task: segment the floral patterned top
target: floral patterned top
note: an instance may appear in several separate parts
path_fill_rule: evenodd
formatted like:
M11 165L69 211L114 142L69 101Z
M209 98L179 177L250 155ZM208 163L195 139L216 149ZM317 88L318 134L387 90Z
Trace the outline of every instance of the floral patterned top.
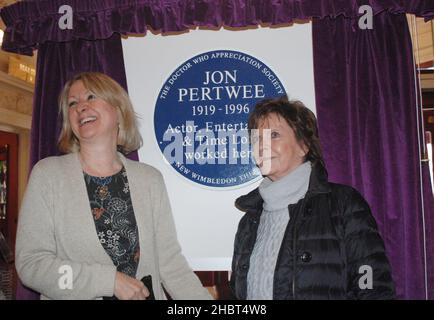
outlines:
M139 248L138 229L132 205L127 175L124 166L119 173L106 177L98 177L92 176L84 172L84 176L93 216L98 237L101 244L111 258L118 271L135 278L139 260Z

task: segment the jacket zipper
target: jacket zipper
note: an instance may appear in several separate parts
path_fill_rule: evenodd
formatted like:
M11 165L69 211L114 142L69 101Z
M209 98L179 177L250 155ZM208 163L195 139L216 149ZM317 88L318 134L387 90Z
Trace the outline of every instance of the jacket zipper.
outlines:
M274 270L273 281L273 288L274 288L274 284L275 278L276 270L279 265L281 259L282 253L282 252L284 249L283 245L281 245L276 262L276 265ZM289 214L289 207L292 205L289 205L288 208L288 214L290 217L290 219L287 226L285 230L284 236L282 242L282 244L284 244L288 235L288 231L291 226L292 222L292 219L290 215ZM273 300L274 298L274 289L273 290Z
M305 210L308 198L308 194L307 193L301 205L300 211L296 212L294 219L293 241L293 260L292 281L292 290L293 300L296 300L295 284L296 280L296 275L295 275L298 256L296 251L297 247L296 245L297 233L297 222L299 222L295 219L298 218L301 212L302 216Z

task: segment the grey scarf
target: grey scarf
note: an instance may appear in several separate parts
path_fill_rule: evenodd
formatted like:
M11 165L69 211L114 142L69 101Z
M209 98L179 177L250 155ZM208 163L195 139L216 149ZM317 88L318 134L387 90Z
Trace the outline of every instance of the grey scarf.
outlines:
M263 209L258 228L256 242L250 260L250 265L247 282L247 299L269 300L273 298L273 287L274 271L285 230L290 218L288 212L288 205L296 203L305 196L308 189L311 170L311 162L306 162L301 165L284 177L276 181L272 181L266 177L259 186L259 192L264 200Z
M287 208L289 204L294 204L304 197L308 189L311 170L311 162L305 162L299 166L294 170L279 180L273 181L267 177L262 181L259 187L259 191L264 201L263 209L270 212L282 209Z

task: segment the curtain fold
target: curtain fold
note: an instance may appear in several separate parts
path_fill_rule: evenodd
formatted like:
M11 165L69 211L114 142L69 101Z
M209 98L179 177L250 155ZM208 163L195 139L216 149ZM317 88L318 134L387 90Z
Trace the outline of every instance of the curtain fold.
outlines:
M434 201L433 188L431 184L429 163L424 161L422 169L423 184L424 196L424 206L425 222L426 239L427 269L427 286L428 296L430 300L434 300Z
M261 23L273 25L290 23L297 19L307 19L313 17L359 17L359 7L368 3L376 14L386 11L393 13L413 13L428 19L434 18L434 0L323 0L319 1L305 0L145 0L49 0L19 2L1 10L0 14L7 27L2 48L7 51L30 55L40 44L50 41L63 42L78 39L92 40L109 38L113 33L130 34L145 34L148 28L165 32L175 32L184 31L196 26L219 27L223 26L236 27L255 26ZM64 5L70 5L74 15L73 28L69 30L59 29L59 8Z
M117 81L127 90L127 86L120 34L114 34L109 39L89 41L83 40L77 40L65 43L48 42L41 45L38 52L37 63L36 84L34 96L31 135L30 168L41 159L46 157L60 154L57 148L57 142L61 127L62 120L59 111L58 97L66 81L77 73L87 71L96 71L105 73ZM19 283L17 287L16 299L37 299L40 295L24 287ZM129 155L129 159L138 160L137 151Z
M374 30L362 30L357 27L357 21L343 17L314 19L313 26L314 63L317 111L322 145L330 178L337 182L352 185L362 193L370 204L386 246L388 256L390 260L399 298L414 299L425 299L423 222L423 218L418 139L416 100L411 41L405 14L392 15L385 12L374 16ZM433 233L432 226L426 229L430 243L425 244L432 247ZM432 262L434 250L428 253L429 269L434 269ZM434 298L431 286L430 296Z

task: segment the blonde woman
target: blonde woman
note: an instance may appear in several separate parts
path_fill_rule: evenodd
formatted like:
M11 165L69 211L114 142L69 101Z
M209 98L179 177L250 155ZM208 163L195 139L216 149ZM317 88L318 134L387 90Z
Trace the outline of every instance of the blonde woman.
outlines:
M126 159L124 155L139 148L143 143L137 127L137 120L127 93L112 78L100 73L87 72L79 74L66 83L60 97L60 106L63 117L63 124L58 146L67 155L47 158L36 163L31 174L19 218L16 247L16 265L19 277L25 285L41 293L41 298L58 299L98 299L107 298L146 300L152 292L156 299L165 299L162 284L173 299L211 299L209 294L189 267L181 252L162 175L154 167ZM145 287L143 278L153 279Z

